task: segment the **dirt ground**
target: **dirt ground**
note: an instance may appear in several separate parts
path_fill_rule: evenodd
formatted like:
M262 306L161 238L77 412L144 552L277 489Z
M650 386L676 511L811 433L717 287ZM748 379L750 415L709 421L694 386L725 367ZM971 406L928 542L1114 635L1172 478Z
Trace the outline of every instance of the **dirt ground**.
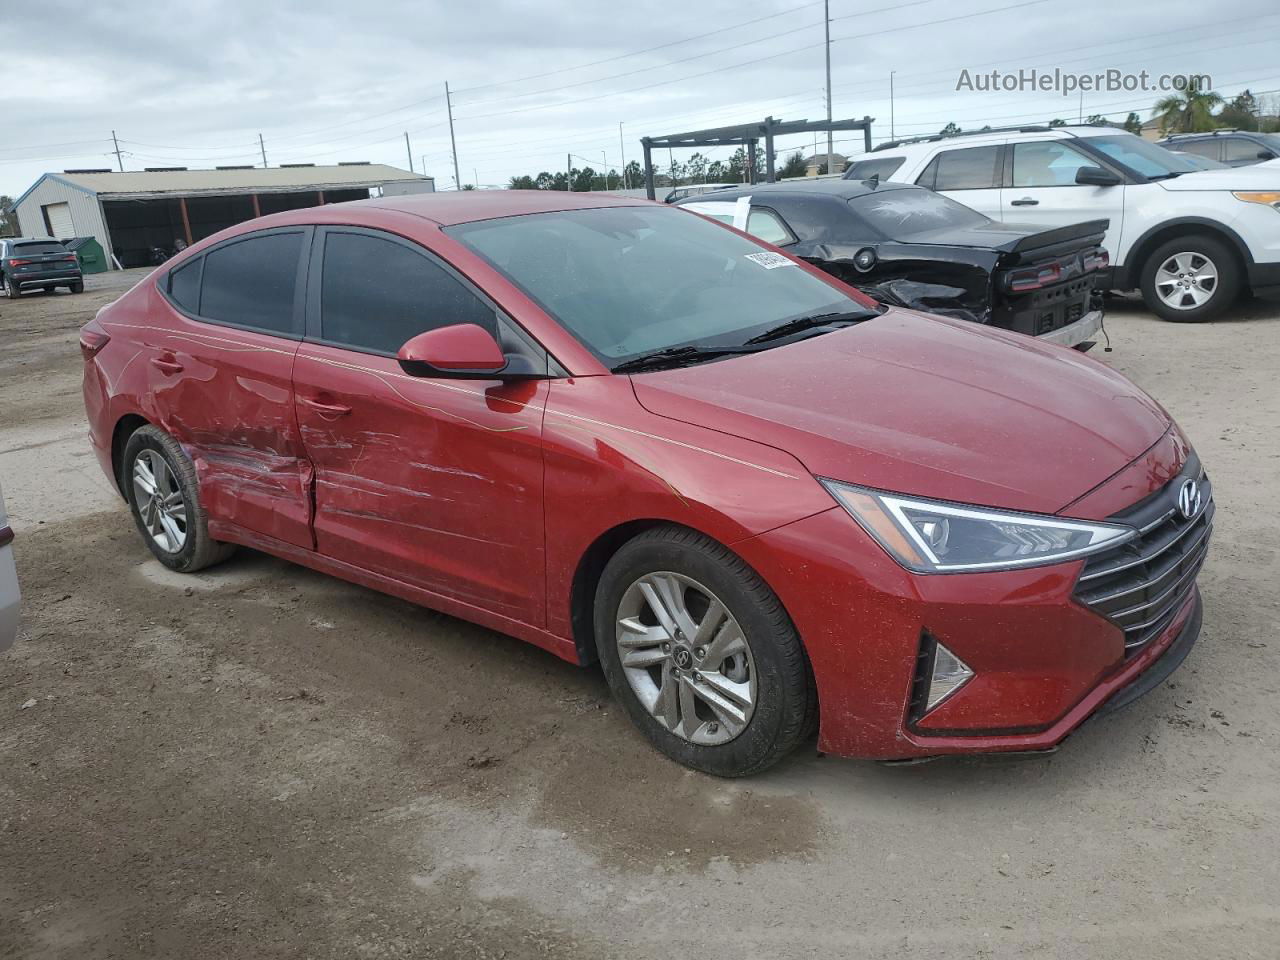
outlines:
M1202 640L1173 681L1123 712L1089 723L1055 755L1022 760L962 759L900 768L820 757L811 745L763 777L729 783L686 771L651 751L612 704L602 678L504 636L250 552L192 578L166 573L151 558L88 449L79 392L78 326L140 274L89 278L89 292L0 302L0 481L19 537L15 545L25 601L23 633L0 662L0 958L97 958L679 957L984 957L1267 958L1280 956L1280 598L1280 305L1252 300L1211 326L1161 324L1130 301L1113 303L1108 328L1116 351L1103 356L1162 400L1194 440L1215 481L1220 521L1202 583L1206 606Z

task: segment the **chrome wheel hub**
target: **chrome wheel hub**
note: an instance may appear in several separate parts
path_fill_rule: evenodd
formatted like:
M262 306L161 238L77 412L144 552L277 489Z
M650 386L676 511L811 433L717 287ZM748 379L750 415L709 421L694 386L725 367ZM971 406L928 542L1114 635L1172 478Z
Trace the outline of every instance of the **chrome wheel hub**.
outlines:
M655 572L639 578L625 591L616 615L616 646L625 677L640 702L659 723L682 739L700 745L719 745L740 735L752 718L757 697L756 673L750 648L737 620L710 590L691 578L672 572Z
M1177 310L1191 310L1206 304L1216 292L1219 277L1216 266L1210 259L1199 253L1185 252L1172 255L1156 270L1155 287L1157 294L1166 305Z
M132 479L136 505L144 527L154 542L167 553L178 553L187 539L187 509L181 490L168 463L158 451L146 448L135 458Z

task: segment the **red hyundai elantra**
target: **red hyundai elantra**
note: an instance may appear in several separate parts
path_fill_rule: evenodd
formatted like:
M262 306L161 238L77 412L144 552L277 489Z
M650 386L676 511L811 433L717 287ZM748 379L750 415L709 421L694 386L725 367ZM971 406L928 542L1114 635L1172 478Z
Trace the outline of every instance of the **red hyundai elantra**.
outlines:
M245 545L523 638L577 664L597 661L638 729L674 760L720 775L746 775L776 762L818 724L820 749L847 756L902 759L962 752L1048 750L1094 712L1128 701L1167 677L1195 642L1201 618L1195 579L1206 552L1213 514L1210 486L1191 447L1162 408L1116 372L1075 352L978 325L879 306L826 274L735 231L681 210L608 196L498 191L374 200L289 212L244 223L193 245L101 312L81 332L92 443L152 552L171 569L194 572Z

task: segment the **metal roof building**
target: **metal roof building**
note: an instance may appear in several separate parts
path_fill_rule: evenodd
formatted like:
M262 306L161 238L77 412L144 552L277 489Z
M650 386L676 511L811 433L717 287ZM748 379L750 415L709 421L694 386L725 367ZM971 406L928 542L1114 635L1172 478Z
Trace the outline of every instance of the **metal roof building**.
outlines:
M45 174L14 203L22 236L65 238L94 236L110 260L125 267L150 265L154 247L171 254L180 240L190 244L230 226L268 213L364 198L388 185L393 192L433 192L434 179L382 164L346 163L333 166L297 165L271 168L225 167L209 170L154 168L142 171L76 170Z

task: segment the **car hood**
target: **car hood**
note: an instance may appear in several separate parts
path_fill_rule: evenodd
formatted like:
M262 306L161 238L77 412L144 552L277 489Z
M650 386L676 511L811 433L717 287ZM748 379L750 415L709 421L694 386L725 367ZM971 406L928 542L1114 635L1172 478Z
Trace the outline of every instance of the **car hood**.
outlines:
M755 440L790 452L815 475L903 493L1043 513L1055 513L1132 462L1158 440L1171 425L1164 410L1129 381L1098 361L1021 335L894 308L871 321L755 354L632 377L639 403L654 414Z
M1265 163L1242 167L1206 170L1183 174L1173 179L1158 181L1160 186L1169 191L1224 190L1280 190L1280 170Z

